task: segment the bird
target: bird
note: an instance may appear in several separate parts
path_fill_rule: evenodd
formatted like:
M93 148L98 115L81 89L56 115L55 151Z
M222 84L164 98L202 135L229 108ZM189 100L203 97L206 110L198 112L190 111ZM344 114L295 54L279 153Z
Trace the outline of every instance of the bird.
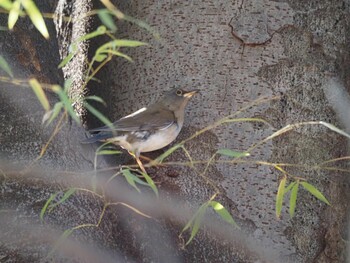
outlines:
M109 126L100 127L89 130L90 133L96 133L82 142L83 143L108 142L120 146L128 151L136 160L142 171L146 172L139 158L141 153L154 151L163 148L173 142L179 134L183 126L186 106L193 95L197 94L200 90L196 89L189 91L179 88L172 88L164 93L156 102L146 107L144 107L126 116L121 118L113 123L113 127Z

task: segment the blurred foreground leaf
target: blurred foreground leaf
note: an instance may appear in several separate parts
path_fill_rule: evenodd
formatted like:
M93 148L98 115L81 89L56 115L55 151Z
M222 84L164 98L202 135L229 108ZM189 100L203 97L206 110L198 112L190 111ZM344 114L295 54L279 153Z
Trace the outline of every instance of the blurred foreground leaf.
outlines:
M9 76L13 78L13 76L14 76L10 67L6 60L5 60L3 56L0 55L0 68L6 72Z
M33 78L29 80L29 83L37 97L39 101L47 113L50 109L50 105L45 93L40 83L34 78Z

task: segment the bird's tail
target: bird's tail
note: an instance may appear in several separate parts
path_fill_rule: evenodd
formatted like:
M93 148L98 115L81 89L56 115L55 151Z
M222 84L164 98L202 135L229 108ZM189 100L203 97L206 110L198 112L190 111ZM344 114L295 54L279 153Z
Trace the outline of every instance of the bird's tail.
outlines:
M85 139L81 141L82 144L86 144L93 143L100 141L103 141L112 137L113 137L113 134L111 133L104 133L100 132L100 133L95 134L90 137Z

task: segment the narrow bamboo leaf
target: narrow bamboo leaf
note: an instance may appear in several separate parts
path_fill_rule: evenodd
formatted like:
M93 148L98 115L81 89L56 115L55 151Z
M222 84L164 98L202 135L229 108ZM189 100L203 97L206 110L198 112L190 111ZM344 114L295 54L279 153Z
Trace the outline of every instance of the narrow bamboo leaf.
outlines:
M196 215L193 221L193 224L190 237L188 241L187 241L185 245L187 245L191 242L198 232L199 229L205 213L209 205L209 203L207 202L201 206L196 214Z
M165 152L158 157L157 158L155 161L158 163L160 163L166 158L173 153L173 152L182 147L182 145L178 144L170 148Z
M195 237L199 230L201 222L202 222L203 216L204 215L200 214L201 217L197 217L194 222L193 225L190 237L188 241L187 241L185 245L187 246L193 239Z
M124 40L120 39L118 40L113 40L104 44L101 46L96 50L96 54L107 52L108 49L114 49L118 47L136 47L145 45L149 45L148 44L143 42L131 40Z
M100 9L97 14L102 23L106 26L113 32L114 32L118 29L117 28L113 19L113 17L112 17L107 9Z
M148 186L149 188L149 184L145 182L135 175L130 171L130 174L129 175L132 179L133 180L137 183L141 185ZM118 175L118 173L115 175L111 177L114 177ZM109 181L112 179L107 180ZM129 170L128 168L127 170Z
M91 183L93 192L96 192L97 190L97 173L95 172L91 178Z
M52 110L51 110L46 113L45 114L42 121L43 125L47 120L46 126L48 126L58 115L63 107L63 103L61 102L57 102L54 106Z
M108 56L105 54L96 54L93 59L94 60L98 62L103 62Z
M187 223L183 229L182 228L181 234L191 227L195 218L195 216L193 216ZM199 212L197 210L197 213L195 215Z
M59 69L63 67L73 58L76 53L76 50L75 50L71 52L70 52L61 62L58 66Z
M47 209L50 204L55 198L57 196L58 192L57 193L51 194L50 198L48 199L41 210L40 215L40 219L43 220L44 215L47 210Z
M23 6L30 18L34 25L43 36L47 39L49 38L49 34L44 20L39 10L35 4L32 0L22 0L21 2Z
M146 182L140 179L140 178L133 174L131 174L132 177L135 182L141 185L148 186L149 188L149 184Z
M52 89L59 97L64 107L72 118L74 120L75 120L79 125L80 121L74 110L70 100L67 95L62 88L58 85L54 85L53 84Z
M71 188L69 189L65 192L63 196L59 201L55 203L50 205L49 208L49 212L56 207L64 202L72 195L76 192L76 189L75 188Z
M249 156L250 154L247 152L239 152L233 151L229 149L220 149L216 152L219 154L227 156L236 158Z
M0 0L0 7L1 7L8 11L12 9L13 7L13 3L9 0Z
M329 201L328 201L320 191L312 185L306 182L301 182L300 184L309 192L318 199L327 204L328 205L330 205Z
M96 96L92 95L94 96L89 96L85 97L85 100L91 100L99 102L104 105L106 106L107 105L104 100L100 97Z
M333 131L337 132L337 133L342 135L350 139L350 135L342 130L331 124L326 122L320 121L319 123L324 126L328 128Z
M114 129L113 124L113 123L100 112L97 110L92 106L86 102L84 102L84 107L88 110L102 122L106 125L112 130Z
M115 149L114 145L110 142L108 141L99 146L96 150L96 155L98 155L97 153L103 150L115 150Z
M299 181L297 184L296 182L292 188L290 197L290 201L289 212L290 216L293 217L295 213L296 204L298 189L299 185Z
M143 175L146 180L148 184L154 192L155 193L157 197L159 197L158 192L158 190L154 182L151 177L147 174L142 172L141 174Z
M114 50L108 49L110 50L103 50L103 53L106 53L115 55L123 58L129 61L129 62L133 62L132 58L125 54L121 52Z
M98 29L79 38L73 43L70 46L70 51L68 55L64 58L58 66L58 68L61 68L65 66L75 55L78 49L78 43L82 42L82 41L91 39L92 38L105 34L106 30L106 27L102 26L101 25Z
M285 188L284 193L285 194L289 192L296 183L297 182L293 182L291 183Z
M97 148L96 152L97 152L103 149L110 149L115 146L110 142L108 141L104 143Z
M285 186L287 177L285 175L282 180L281 180L279 185L277 194L276 199L276 214L277 218L279 218L281 214L282 207L284 195Z
M50 110L50 106L49 102L41 85L35 78L33 78L29 80L29 83L37 97L39 101L45 110L45 111L49 111Z
M8 26L10 30L12 30L18 19L20 12L20 7L21 1L19 0L17 0L13 2L12 7L9 13L8 22Z
M128 183L133 187L140 193L141 192L139 188L137 186L135 182L133 176L132 178L132 174L129 169L126 169L122 170L122 172Z
M113 150L102 150L98 152L97 151L97 155L111 155L123 153L121 151Z
M55 243L52 249L48 254L49 257L51 257L53 253L57 250L62 243L63 242L73 233L74 229L72 228L73 229L68 229L63 232L63 233L58 239Z
M97 78L93 77L89 79L92 81L94 81L98 83L101 83L101 80Z
M66 92L68 92L72 85L73 81L71 78L69 78L65 80L64 83L64 92L68 93Z
M188 222L183 229L182 228L181 234L192 226L193 223L199 212L201 211L202 207L207 205L208 207L208 202L205 203L200 206L200 207Z
M214 201L210 201L209 204L220 217L227 222L232 225L238 228L239 228L238 226L230 214L225 208L223 205L218 202Z
M71 229L69 229L65 230L61 236L63 240L67 238L71 235L74 230L73 228Z
M160 39L160 37L159 33L146 23L143 21L124 14L123 19L126 21L132 22L133 23L153 34L154 38L158 40Z
M99 26L95 31L88 33L80 37L75 41L75 45L76 45L81 42L84 41L94 38L101 35L105 34L107 30L105 26Z
M13 76L14 76L12 71L9 65L6 60L5 60L3 56L0 55L0 68L6 72L9 76L13 78Z
M100 148L100 146L98 150L99 151L95 151L98 152L104 150L116 150L115 146L113 145L108 145L112 143L110 142L109 142L109 144L105 146Z

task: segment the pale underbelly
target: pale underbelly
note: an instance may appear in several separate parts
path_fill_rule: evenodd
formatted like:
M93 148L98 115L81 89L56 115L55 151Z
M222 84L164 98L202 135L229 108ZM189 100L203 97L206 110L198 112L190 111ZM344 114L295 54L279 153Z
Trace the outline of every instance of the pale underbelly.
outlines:
M156 133L151 135L145 140L141 140L135 141L131 144L126 140L126 136L122 136L107 140L116 144L129 151L134 153L149 152L157 150L162 148L168 145L174 141L178 135L181 129L177 125L173 125L168 128L164 130L160 130Z

